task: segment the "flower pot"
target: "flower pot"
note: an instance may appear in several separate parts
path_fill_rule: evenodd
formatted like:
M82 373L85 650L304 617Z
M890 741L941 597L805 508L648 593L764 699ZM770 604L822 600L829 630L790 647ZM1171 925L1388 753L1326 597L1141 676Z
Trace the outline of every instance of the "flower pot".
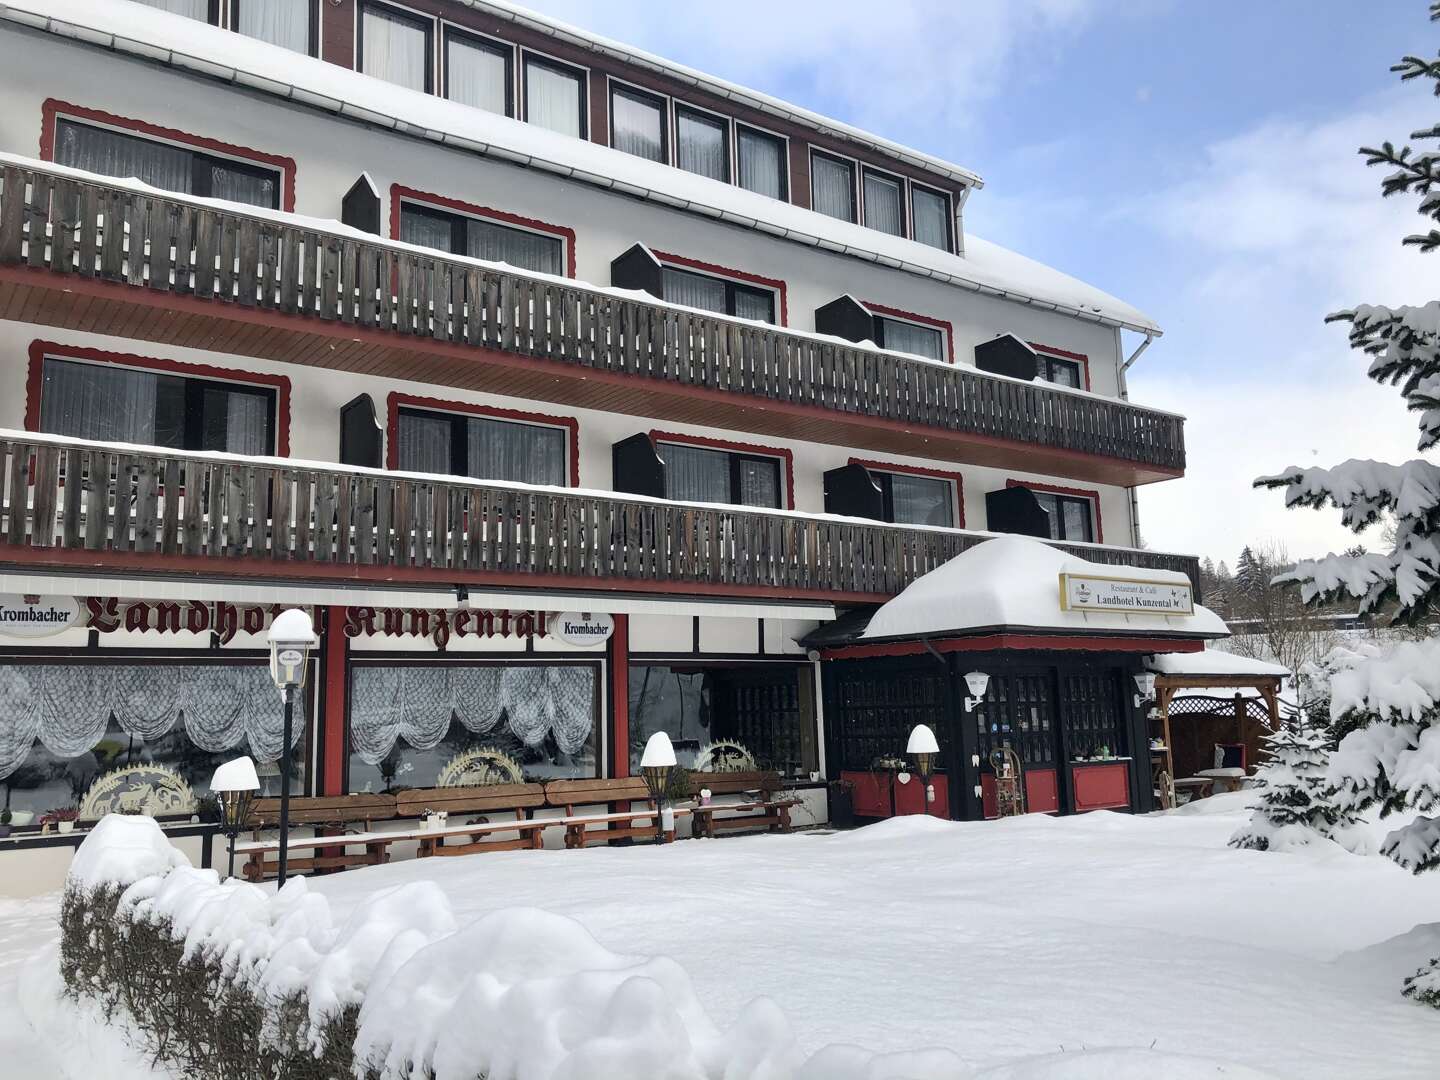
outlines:
M21 828L29 826L33 824L35 817L34 811L24 810L15 810L11 812L11 819L10 824L12 827Z
M75 824L74 820L62 820L57 823L58 832L62 834L67 834L73 831Z

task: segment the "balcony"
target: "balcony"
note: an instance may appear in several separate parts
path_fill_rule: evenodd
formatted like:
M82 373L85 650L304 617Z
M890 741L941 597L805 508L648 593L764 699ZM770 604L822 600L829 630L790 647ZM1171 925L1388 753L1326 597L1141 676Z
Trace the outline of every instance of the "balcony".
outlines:
M1183 418L1123 402L925 361L807 334L687 310L621 293L422 251L301 218L151 192L120 181L95 180L21 159L6 158L0 200L0 309L10 318L51 325L795 439L1008 468L1110 484L1144 484L1184 473Z
M657 595L755 597L852 602L881 601L988 535L983 533L904 527L845 518L679 503L592 491L555 489L327 467L281 459L247 459L92 443L0 430L0 567L78 572L154 572L212 578L302 581L583 589ZM1093 561L1180 570L1199 582L1196 559L1121 548L1060 545Z

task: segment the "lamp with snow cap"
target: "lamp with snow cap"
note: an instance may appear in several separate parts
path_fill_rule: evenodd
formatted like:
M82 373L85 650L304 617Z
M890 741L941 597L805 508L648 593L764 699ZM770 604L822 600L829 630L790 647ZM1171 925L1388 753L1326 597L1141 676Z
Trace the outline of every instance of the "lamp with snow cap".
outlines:
M268 633L272 679L280 690L284 702L281 756L281 780L277 887L284 887L287 875L290 780L292 773L292 720L295 689L304 684L308 653L317 643L310 615L304 610L293 608L282 612L273 620Z
M1138 691L1134 698L1134 705L1138 710L1145 702L1154 699L1156 679L1155 673L1148 671L1143 671L1134 675L1133 679Z
M221 830L229 842L229 851L227 877L232 877L236 839L248 820L254 799L261 787L254 763L250 757L243 756L221 764L214 772L210 785L211 792L217 797L221 811Z
M663 731L657 731L649 737L642 755L641 772L655 806L656 816L656 843L663 842L663 801L671 773L677 763L672 743L667 733Z
M922 782L925 803L924 812L929 813L928 804L934 801L934 792L931 780L939 747L933 731L926 724L915 725L907 742L906 752L914 761Z
M978 671L968 672L964 677L971 696L967 696L964 700L964 707L966 712L972 712L982 701L988 688L989 674Z

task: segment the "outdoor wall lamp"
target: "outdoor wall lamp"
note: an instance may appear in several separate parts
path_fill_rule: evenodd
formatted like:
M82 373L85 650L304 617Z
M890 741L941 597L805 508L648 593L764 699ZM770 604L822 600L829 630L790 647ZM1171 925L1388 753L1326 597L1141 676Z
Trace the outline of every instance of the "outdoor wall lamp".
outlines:
M972 711L981 703L988 687L989 679L988 674L978 671L972 671L964 676L968 688L972 696L967 696L964 700L964 708L967 713Z
M272 622L268 635L270 647L270 668L273 681L280 690L284 702L281 757L281 781L277 888L285 886L287 874L290 783L293 756L292 737L293 702L296 688L304 684L308 651L318 643L310 616L304 610L291 608L281 612Z
M1155 691L1156 675L1152 672L1147 672L1136 673L1133 677L1138 691L1134 698L1134 706L1138 709L1146 702L1154 698Z
M254 799L260 788L260 782L252 759L246 755L221 764L214 772L210 786L211 791L218 799L221 811L221 830L229 842L227 878L232 877L236 839L248 820Z
M914 761L922 782L926 804L933 802L935 797L931 779L934 769L935 760L939 752L938 743L932 730L924 724L914 726L907 743L906 752Z
M656 843L663 842L665 810L664 797L671 773L677 763L672 743L667 733L657 730L647 741L641 760L641 772L656 809Z

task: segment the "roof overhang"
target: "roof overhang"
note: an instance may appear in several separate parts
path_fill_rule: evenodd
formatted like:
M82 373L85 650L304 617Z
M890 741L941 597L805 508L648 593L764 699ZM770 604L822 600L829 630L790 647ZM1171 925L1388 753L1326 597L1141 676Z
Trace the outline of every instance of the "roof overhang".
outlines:
M1032 651L1072 651L1145 655L1174 652L1201 652L1204 648L1205 637L1196 635L1157 634L1151 635L1091 633L1069 634L1022 628L995 628L956 636L893 639L833 646L819 650L822 659L855 659L877 657L974 652Z

